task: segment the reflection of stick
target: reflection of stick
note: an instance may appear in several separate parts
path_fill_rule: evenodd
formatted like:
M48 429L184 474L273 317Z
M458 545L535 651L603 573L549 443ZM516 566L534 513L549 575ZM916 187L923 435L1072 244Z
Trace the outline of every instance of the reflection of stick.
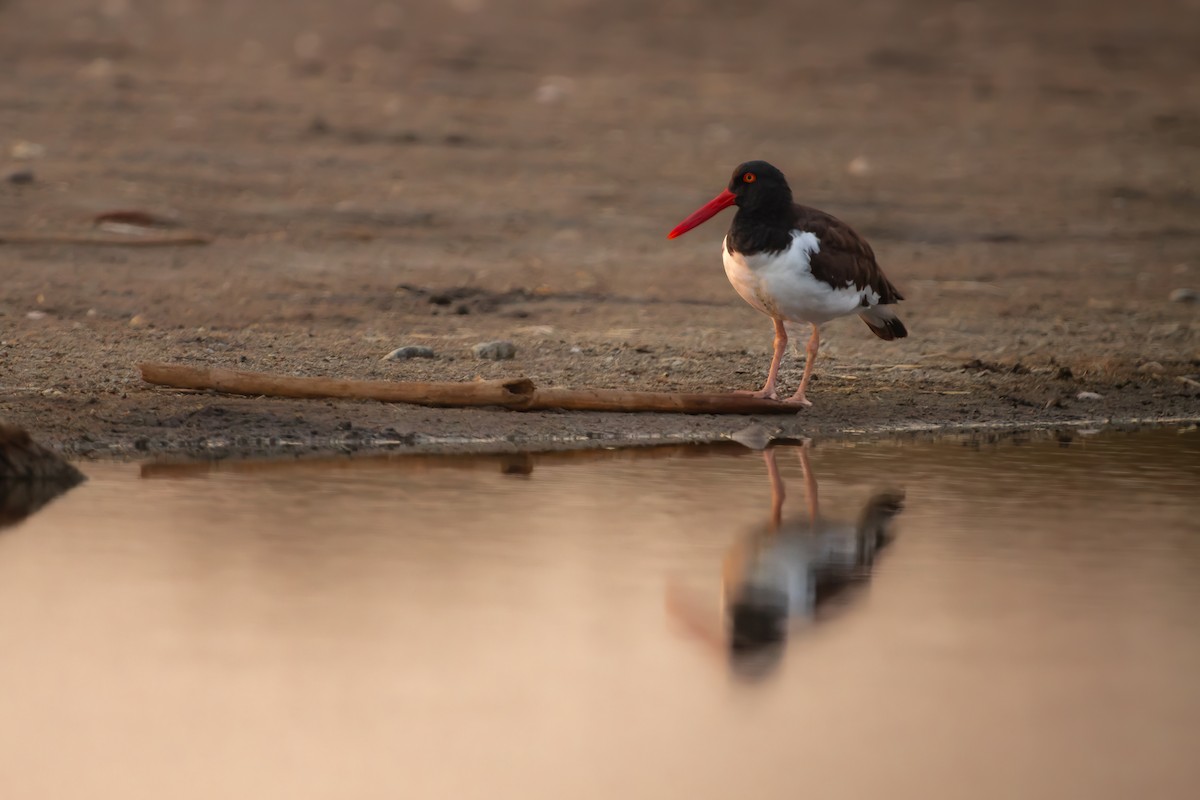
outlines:
M204 477L215 474L259 474L328 475L331 470L353 469L356 473L373 472L386 472L399 475L428 472L437 469L501 471L513 460L515 454L436 454L403 452L382 454L356 454L352 460L341 457L288 457L276 460L244 459L225 459L218 461L153 461L140 465L140 477L146 479L178 479ZM743 449L740 445L725 443L648 445L631 448L551 451L526 454L531 460L534 468L606 461L632 462L646 459L665 458L679 459L708 457L718 453L738 453Z
M178 388L215 390L232 394L300 398L354 398L437 406L481 406L496 405L521 410L554 410L736 414L761 413L797 413L797 407L776 401L729 394L682 394L600 389L578 390L553 388L540 390L527 378L463 383L425 383L345 380L283 376L222 369L153 363L139 365L144 380L150 383Z

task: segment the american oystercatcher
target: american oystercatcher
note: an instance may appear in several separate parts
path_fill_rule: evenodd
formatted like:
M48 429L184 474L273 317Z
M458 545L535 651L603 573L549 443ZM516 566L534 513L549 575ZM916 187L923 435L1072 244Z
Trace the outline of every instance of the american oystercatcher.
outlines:
M803 376L797 392L784 402L812 406L805 395L819 348L819 326L835 318L857 313L876 336L888 341L907 336L907 330L891 306L904 298L883 273L869 244L845 223L822 211L794 203L792 192L782 171L764 161L748 161L735 168L727 189L676 226L667 237L674 239L732 205L739 207L723 244L723 259L726 275L740 296L774 321L774 351L765 385L757 392L745 392L756 397L777 399L776 389L778 372L793 324L812 324Z

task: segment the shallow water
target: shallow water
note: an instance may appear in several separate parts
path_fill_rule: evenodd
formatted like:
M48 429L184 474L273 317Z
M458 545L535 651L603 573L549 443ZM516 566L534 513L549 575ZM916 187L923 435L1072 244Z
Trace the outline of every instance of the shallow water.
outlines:
M278 464L158 465L88 464L89 480L0 536L0 795L14 798L796 798L1166 798L1195 796L1200 772L1195 746L1200 720L1200 432L1159 431L982 443L966 440L815 445L806 456L822 518L853 520L875 490L903 488L906 503L868 581L789 623L787 645L749 669L723 645L722 574L771 530L772 486L763 454L735 447L494 458L388 458ZM782 530L810 519L800 447L778 447L775 456L786 491Z

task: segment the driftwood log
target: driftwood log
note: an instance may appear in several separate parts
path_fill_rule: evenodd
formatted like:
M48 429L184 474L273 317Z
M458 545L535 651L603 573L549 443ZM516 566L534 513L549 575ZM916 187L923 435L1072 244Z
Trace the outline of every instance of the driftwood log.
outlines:
M602 389L539 388L528 378L451 383L371 381L285 376L233 370L158 363L138 364L144 382L176 388L217 391L230 394L311 399L343 398L362 399L443 407L499 406L515 410L557 410L715 414L740 414L797 413L801 408L777 401L732 394L667 393Z

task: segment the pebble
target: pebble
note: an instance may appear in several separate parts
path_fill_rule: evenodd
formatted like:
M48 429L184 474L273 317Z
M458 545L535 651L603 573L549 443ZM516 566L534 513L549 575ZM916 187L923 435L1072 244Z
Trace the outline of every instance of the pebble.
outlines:
M1185 303L1190 303L1200 301L1200 292L1189 288L1180 288L1171 292L1168 299L1172 302Z
M1100 400L1103 396L1097 393L1088 391L1081 391L1076 396L1077 399L1082 400Z
M472 350L476 358L486 360L506 360L513 359L516 354L516 346L510 341L504 340L492 341L494 342L481 343L474 346Z
M574 81L568 78L557 76L551 76L544 79L535 91L534 95L536 102L543 104L554 104L566 99L575 89Z
M35 179L35 173L30 169L19 169L8 174L5 179L7 182L18 185L25 185L33 183Z
M27 312L26 317L32 320L38 320L43 319L47 316L46 312L38 310L34 310Z
M1156 374L1161 373L1165 370L1161 363L1154 361L1144 363L1137 368L1137 373L1148 374Z
M32 160L42 157L45 153L45 147L39 144L22 140L17 142L12 145L10 152L12 158L18 160Z
M416 358L436 358L436 353L432 348L424 346L402 346L390 352L381 360L386 361L398 361Z
M131 327L145 327L149 324L147 318L140 314L132 316L127 324Z
M78 73L79 77L88 80L92 80L99 81L111 78L114 72L115 67L113 62L107 58L99 57L80 69Z
M847 164L846 169L851 176L858 177L866 176L871 170L871 166L868 160L865 156L859 155L854 158Z

